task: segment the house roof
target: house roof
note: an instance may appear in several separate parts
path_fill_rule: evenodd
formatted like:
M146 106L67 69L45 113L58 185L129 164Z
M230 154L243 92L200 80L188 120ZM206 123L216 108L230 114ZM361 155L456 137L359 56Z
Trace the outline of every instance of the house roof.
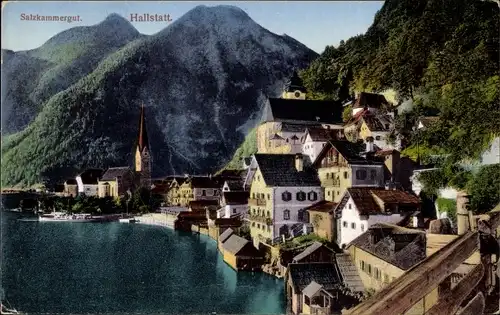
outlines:
M361 119L365 122L370 131L390 131L391 126L393 123L388 115L376 115L370 113L370 112L366 112L368 113L363 114Z
M341 254L336 254L335 257L336 262L345 284L348 287L354 292L364 292L365 289L362 281L359 275L357 267L354 264L350 254L348 252Z
M116 180L117 177L121 177L125 175L126 173L131 171L130 167L126 166L124 167L118 167L108 168L105 173L104 173L100 179L100 181L111 181Z
M323 288L323 286L314 281L313 280L310 284L305 287L302 291L303 294L308 297L312 297L313 296Z
M249 244L249 241L241 237L234 234L233 234L224 242L222 246L223 246L224 250L229 252L233 254L234 255L238 254L245 246L245 245Z
M216 200L191 200L193 201L189 201L189 208L194 211L197 210L205 210L205 207L207 207L211 208L219 206L219 202Z
M318 123L309 123L305 124L295 123L287 123L281 122L280 126L277 128L282 132L287 132L304 133L306 130L308 126L315 126L316 128L320 128L322 124Z
M222 243L224 243L230 236L234 234L234 232L231 228L227 228L224 232L219 235L219 241Z
M229 187L230 191L242 191L244 190L243 186L244 182L244 180L226 180L227 186Z
M322 200L318 202L304 209L304 210L318 212L329 212L336 208L337 203L332 202L324 200Z
M216 177L195 176L194 176L190 178L189 178L192 187L195 188L220 188L224 185L221 179Z
M294 263L288 264L287 272L296 291L303 292L304 289L313 281L323 286L324 290L330 290L344 287L343 286L341 276L335 263L325 263Z
M426 116L419 118L417 121L423 125L423 127L429 127L440 120L439 116Z
M236 217L234 218L218 218L214 220L214 224L217 226L222 227L237 227L241 226L242 223L240 219Z
M305 165L302 172L298 172L295 166L295 154L255 154L254 157L261 172L264 180L267 186L294 187L315 186L319 186L321 185L316 171L312 168Z
M229 180L237 180L243 178L246 173L246 170L231 170L225 169L221 171L214 176L216 179Z
M426 257L426 237L425 232L417 230L400 227L395 225L378 223L373 225L365 232L351 242L348 246L355 246L377 257L382 260L395 266L402 270L407 270L424 260Z
M248 200L250 193L247 191L232 191L228 192L224 192L223 195L224 200L227 205L237 205L248 204Z
M355 143L345 140L330 140L323 148L312 165L319 166L321 162L326 156L330 149L334 148L346 159L348 163L353 164L364 164L383 165L383 162L373 160L369 160L361 156L361 153L365 150L365 146L362 142Z
M273 98L269 98L264 117L265 121L286 121L309 122L315 122L331 124L342 124L342 106L340 102L332 101L304 100Z
M386 107L390 105L389 103L383 95L374 93L362 92L361 92L355 101L353 105L353 108L365 108L363 107L379 108Z
M293 260L294 262L298 262L313 253L320 248L323 247L327 248L322 243L315 241L314 243L309 246L303 251L299 254L294 257Z
M385 213L385 209L380 208L374 197L379 197L385 204L394 204L418 207L421 203L419 198L407 192L399 190L387 190L383 188L359 187L355 188L348 188L343 197L335 209L334 212L338 214L345 206L351 197L359 214L362 215L381 214Z
M67 185L77 185L77 183L76 179L72 178L68 179L65 181L66 186Z
M81 179L83 184L92 185L97 185L99 178L103 176L104 170L102 169L88 169L78 175Z

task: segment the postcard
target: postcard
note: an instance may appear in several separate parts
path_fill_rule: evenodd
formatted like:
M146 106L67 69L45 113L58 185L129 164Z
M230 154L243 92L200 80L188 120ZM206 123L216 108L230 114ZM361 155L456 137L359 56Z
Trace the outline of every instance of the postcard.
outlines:
M1 108L1 314L291 314L295 315L366 314L493 314L499 310L499 245L500 205L499 2L475 0L392 0L384 1L280 2L64 1L10 1L2 3Z

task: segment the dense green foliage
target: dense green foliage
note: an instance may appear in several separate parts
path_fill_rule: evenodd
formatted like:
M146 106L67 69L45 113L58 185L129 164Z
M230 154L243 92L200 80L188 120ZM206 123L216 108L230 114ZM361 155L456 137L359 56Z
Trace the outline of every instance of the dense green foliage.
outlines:
M492 210L500 201L500 164L491 165L483 166L474 176L472 180L468 182L467 189L468 193L471 195L470 206L472 210L478 213L483 213Z
M250 157L257 152L257 145L256 132L257 128L254 128L249 132L244 141L241 145L236 151L231 160L225 168L228 169L241 169L243 164L242 159L246 157Z
M456 222L456 200L453 199L439 198L436 201L438 208L440 212L446 212L451 221L454 223Z
M420 174L425 193L434 194L438 189L449 185L458 189L469 188L476 199L473 207L477 212L493 206L500 186L489 185L497 189L479 191L476 182L487 182L493 180L483 170L474 177L457 162L474 162L489 146L493 138L500 135L499 84L499 8L497 3L477 0L470 1L432 0L388 0L376 15L373 23L366 33L340 43L338 47L328 46L321 56L307 69L300 73L306 86L315 98L346 100L354 91L381 92L391 89L396 90L399 103L408 100L413 103L412 110L396 118L397 132L405 138L410 145L402 152L416 161L418 152L421 163L429 163L437 154L446 157L437 163L439 170ZM439 120L429 128L417 132L411 130L420 116L439 116Z

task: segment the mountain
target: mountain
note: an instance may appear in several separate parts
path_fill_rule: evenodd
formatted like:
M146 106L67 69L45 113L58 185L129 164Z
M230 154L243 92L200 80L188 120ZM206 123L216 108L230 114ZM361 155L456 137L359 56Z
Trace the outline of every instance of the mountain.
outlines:
M29 184L45 179L61 179L87 167L105 167L132 163L140 104L144 102L153 158L153 175L189 173L207 173L218 169L228 161L249 130L254 127L266 98L278 96L285 79L297 68L304 68L316 57L316 53L289 37L276 35L257 24L241 9L230 6L198 6L155 35L141 36L106 56L87 74L47 100L31 124L21 131L2 140L2 185ZM65 35L50 43L56 47L64 46L73 36ZM124 19L114 15L110 18L121 28L129 26Z
M105 20L97 25L71 28L52 37L40 47L35 50L15 52L7 50L2 50L3 67L2 72L2 134L9 134L22 130L35 118L44 102L57 93L64 90L91 72L103 58L141 36L139 32L126 20L116 14L112 14Z

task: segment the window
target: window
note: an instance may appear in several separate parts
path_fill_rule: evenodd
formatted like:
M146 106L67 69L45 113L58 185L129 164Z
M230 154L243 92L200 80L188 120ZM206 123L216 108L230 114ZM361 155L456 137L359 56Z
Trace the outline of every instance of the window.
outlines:
M348 173L346 170L344 173L344 178L347 179L348 179Z
M306 199L306 193L302 191L299 191L298 193L297 191L296 198L299 201L305 201Z
M356 224L355 223L351 223L351 228L354 229L356 228Z
M364 231L364 226L365 225L361 224L361 231Z
M328 191L327 194L329 197L331 195L331 191Z
M341 194L340 193L340 191L337 191L337 195Z
M348 204L348 209L351 209L351 204Z
M260 181L260 175L257 176L257 181Z
M291 199L291 193L287 191L286 191L282 193L282 200L285 201L290 201Z
M369 273L371 276L372 271L372 267L369 263L368 265L368 269L367 267L368 271L368 275Z
M233 214L236 214L237 210L238 209L233 209Z
M357 170L356 173L356 179L361 180L365 180L367 176L367 174L366 170Z
M326 175L326 179L329 179L330 173L327 173Z
M270 226L267 226L267 232L271 232Z
M290 210L287 210L287 209L283 211L283 216L284 220L289 220L290 218Z
M317 193L313 191L312 191L308 193L308 200L311 201L316 201L318 198Z
M370 173L371 180L375 180L377 176L377 174L376 170L371 170Z
M348 223L345 221L343 221L343 227L347 228L348 227Z
M385 273L384 274L384 282L389 283L390 282L389 277L389 275Z
M255 199L255 193L252 193L252 198Z
M261 224L257 223L257 228L260 229L260 225Z
M389 129L390 125L389 124L385 124L385 129Z
M380 279L380 270L376 267L373 268L374 272L374 278L378 280Z
M375 139L377 140L381 140L381 137L380 136L376 136Z
M290 142L289 141L288 137L286 140L286 143Z
M267 199L270 200L270 194L267 194Z
M252 222L252 227L255 227L255 222Z
M366 266L364 261L360 261L360 266L361 270L365 271L366 267Z
M270 217L270 213L271 212L267 211L267 217Z

